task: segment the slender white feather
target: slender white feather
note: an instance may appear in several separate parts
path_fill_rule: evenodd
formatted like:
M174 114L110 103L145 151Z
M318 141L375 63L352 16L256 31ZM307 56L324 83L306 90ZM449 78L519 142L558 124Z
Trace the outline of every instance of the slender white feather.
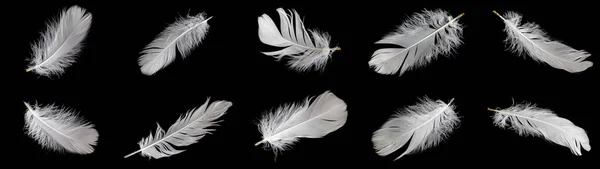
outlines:
M521 15L514 12L507 12L503 17L495 11L492 11L501 18L502 18L505 24L505 31L508 35L506 41L510 46L509 50L520 55L528 55L538 62L544 62L555 68L565 70L572 73L584 71L585 70L593 65L593 63L589 61L585 61L585 59L592 55L583 50L577 50L570 47L557 41L551 40L547 34L536 23L528 23L521 25Z
M277 12L279 13L281 32L279 30L272 19L268 15L264 14L258 18L259 32L259 39L265 44L278 47L284 47L280 50L271 52L262 52L279 60L286 56L290 57L287 63L290 68L299 72L314 70L322 71L333 52L341 49L338 47L330 48L329 45L330 41L330 37L327 33L314 30L310 30L310 36L298 14L294 9L289 12L292 14L288 14L282 9L278 7Z
M145 47L145 48L141 53L143 54L138 61L142 73L148 75L152 75L170 64L176 58L176 51L177 49L183 58L187 57L193 50L196 47L201 43L208 31L210 25L206 22L213 17L206 19L205 13L200 13L195 16L188 16L184 18L180 18L175 22L170 25L158 35L158 37Z
M425 10L421 13L416 13L402 24L396 31L386 36L375 44L391 44L401 46L398 48L383 48L375 51L369 63L370 66L374 66L376 71L381 74L394 74L400 71L399 76L409 70L424 66L439 55L446 55L451 54L453 50L461 44L462 27L457 21L463 14L453 19L446 11L439 10L433 11Z
M139 143L140 149L124 157L126 158L140 152L142 156L147 156L150 158L157 158L155 159L166 157L183 152L184 150L179 150L172 146L180 147L187 146L195 143L207 134L215 130L208 127L216 126L219 121L216 121L219 117L223 116L232 103L227 101L216 101L208 105L209 101L208 99L203 105L196 109L192 109L178 119L166 132L159 126L154 136L151 134L147 138L143 138Z
M453 99L447 104L440 100L435 101L425 98L420 100L421 103L410 106L399 112L388 121L378 130L374 132L372 139L375 149L380 156L386 156L396 151L408 143L407 148L396 160L406 155L416 153L437 145L445 139L460 122L452 104Z
M93 152L99 135L97 131L94 129L94 125L75 115L75 113L64 108L60 108L53 105L50 105L42 107L37 105L30 106L29 104L24 102L24 103L28 110L25 114L26 129L29 136L37 141L42 147L61 152L65 150L72 153L83 154L89 154Z
M338 129L344 125L347 119L347 112L345 102L334 95L333 93L326 91L311 102L312 98L307 98L305 102L300 104L296 104L284 105L274 112L265 114L258 124L259 130L262 135L262 140L254 145L265 143L265 148L272 147L275 154L288 149L300 138L320 138Z
M550 110L539 108L534 105L526 104L520 104L501 110L487 109L496 112L493 117L495 125L501 128L509 128L515 131L520 135L525 136L533 136L542 137L557 144L570 148L572 153L578 156L581 156L581 147L587 151L591 150L588 137L585 131L581 128L575 125L567 119L559 117Z
M33 71L38 74L49 77L55 75L60 75L64 73L65 69L75 62L75 58L79 53L82 47L82 42L85 38L91 25L92 17L91 13L86 13L85 9L76 6L72 6L67 10L62 12L59 19L51 22L47 25L47 29L43 34L40 40L36 44L32 45L33 51L33 57L31 60L30 67L26 71Z

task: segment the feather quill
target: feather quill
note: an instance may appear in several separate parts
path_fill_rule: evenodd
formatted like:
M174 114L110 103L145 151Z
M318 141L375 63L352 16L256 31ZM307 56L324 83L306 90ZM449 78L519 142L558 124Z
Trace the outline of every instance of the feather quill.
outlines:
M262 136L262 140L254 145L265 143L264 149L271 147L275 154L288 149L300 138L320 138L342 127L345 123L347 119L347 112L345 102L334 95L333 93L326 91L315 99L307 98L302 104L295 104L285 105L281 107L274 112L265 114L257 125Z
M183 58L187 57L193 50L196 47L201 43L208 31L209 27L208 21L213 17L206 19L206 13L200 13L195 16L188 16L184 18L180 18L175 22L170 25L163 31L151 43L146 46L142 52L142 56L139 58L138 63L141 68L141 72L146 75L152 75L170 64L176 58L176 51L177 49Z
M258 18L259 32L259 38L261 42L270 46L283 47L281 50L270 52L263 52L263 54L271 56L279 60L286 56L289 57L287 64L290 68L296 71L301 72L313 70L323 71L328 60L334 51L342 49L338 47L329 48L330 36L325 32L321 32L314 30L307 31L299 15L295 10L291 10L289 15L282 9L278 7L277 12L279 13L281 32L276 26L273 20L268 15L264 14Z
M97 131L94 129L94 125L75 115L75 113L63 108L52 105L46 106L30 105L25 102L24 103L27 108L25 115L26 128L29 136L34 139L43 147L60 152L65 151L78 154L89 154L93 152L99 135Z
M407 149L398 157L395 160L399 159L405 155L416 153L437 145L445 139L460 122L452 104L453 99L447 104L440 100L434 101L428 98L420 99L420 103L406 108L395 115L378 130L374 132L372 139L377 154L381 156L386 156L396 151L408 143Z
M33 50L33 57L31 60L29 68L26 69L27 72L33 71L38 74L49 77L56 75L60 75L64 73L65 69L75 62L75 58L79 53L82 47L82 42L85 38L91 25L92 17L91 13L86 13L85 9L76 6L72 6L67 10L62 12L59 19L48 24L46 30L39 41L32 46Z
M572 153L580 157L582 148L587 151L591 150L588 137L585 131L581 128L575 125L567 119L559 117L550 110L539 108L534 105L526 104L519 104L508 108L499 110L497 110L488 108L488 110L496 112L493 117L495 125L501 128L509 128L515 131L520 135L525 136L533 136L542 137L557 144L570 148Z
M381 74L394 74L398 72L400 75L409 70L425 65L435 58L439 55L446 55L451 54L453 50L461 44L462 27L457 20L465 14L462 14L455 18L453 18L446 12L442 10L433 11L425 10L423 12L415 14L407 20L394 32L386 36L375 44L391 44L401 46L398 48L385 48L379 49L373 53L372 58L369 62L370 66L374 67L377 72Z
M584 59L592 55L583 50L577 50L570 47L557 41L551 40L547 34L536 23L531 23L521 24L521 15L514 12L507 12L503 17L495 11L492 11L504 21L505 25L505 31L508 35L506 41L510 46L509 50L520 55L528 55L538 62L544 62L557 69L562 69L571 73L581 72L592 66L593 63Z
M228 108L232 106L232 103L227 101L216 101L208 105L209 99L200 107L189 111L178 119L166 132L159 125L154 136L151 134L147 138L143 138L139 143L140 149L124 157L124 159L140 152L142 156L145 156L156 159L166 157L180 153L186 150L179 150L172 146L180 147L187 146L195 143L206 135L215 130L208 127L216 126L219 121L215 121L225 114Z

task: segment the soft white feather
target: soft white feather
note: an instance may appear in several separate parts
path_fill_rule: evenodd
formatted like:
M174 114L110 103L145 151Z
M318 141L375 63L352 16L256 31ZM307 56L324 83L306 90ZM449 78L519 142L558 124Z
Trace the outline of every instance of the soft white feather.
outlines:
M300 138L320 138L340 128L345 124L347 117L346 103L334 95L333 93L326 91L315 99L307 98L304 103L284 105L272 113L268 113L264 115L258 124L259 130L262 135L262 140L254 145L265 143L265 148L271 147L275 154L288 149Z
M305 28L303 22L298 14L294 9L289 12L292 14L288 14L282 9L278 7L277 12L279 13L281 32L276 26L273 20L268 15L264 14L258 18L259 32L259 39L265 44L278 47L284 47L280 50L271 52L262 52L279 60L280 60L285 56L290 57L287 63L290 68L299 72L314 70L322 71L333 52L341 49L338 47L329 48L330 37L327 33L314 30L310 30L310 36Z
M150 158L157 158L155 159L166 157L183 152L184 150L179 150L172 146L180 147L187 146L195 143L207 134L215 130L208 127L216 126L219 121L215 121L220 117L223 116L232 103L227 101L216 101L208 105L209 101L208 99L203 105L196 109L192 109L182 116L165 132L159 125L154 136L151 134L147 138L143 138L139 143L140 149L124 157L126 158L140 152L142 156L147 156Z
M400 71L399 76L409 70L424 66L439 55L446 55L451 54L453 50L461 44L462 27L457 21L463 14L453 19L446 11L439 10L433 11L425 10L421 13L416 13L402 24L396 31L386 36L375 44L391 44L401 46L398 48L383 48L375 51L369 63L370 66L374 66L376 71L381 74L394 74Z
M374 132L372 139L377 154L381 156L386 156L396 151L408 143L407 148L396 160L406 155L416 153L437 145L445 139L460 122L452 104L453 99L447 104L440 100L434 101L424 97L418 104L410 106L400 111L390 119L378 130Z
M507 12L503 17L496 12L492 11L505 21L505 31L508 35L506 41L510 46L509 50L520 55L528 55L538 62L544 62L555 68L565 70L572 73L584 71L585 70L593 65L593 63L589 61L584 60L591 55L587 52L583 50L577 50L570 47L557 41L551 40L547 34L536 23L528 23L521 25L521 15L514 12Z
M65 150L72 153L83 154L89 154L93 152L99 135L97 131L94 129L94 125L75 115L75 113L64 108L60 108L54 105L42 106L35 105L31 106L27 103L24 103L28 110L25 114L26 129L29 136L37 141L42 147L61 152Z
M176 58L176 51L177 49L183 58L187 57L193 50L196 47L201 43L208 31L210 25L206 22L213 17L206 19L205 13L200 13L195 16L189 16L180 18L175 22L170 25L158 35L158 37L145 47L141 53L144 54L139 58L138 63L141 68L141 73L148 75L152 75L170 64Z
M591 150L588 137L585 131L568 120L557 116L551 110L539 108L534 105L526 104L520 104L501 110L487 109L496 112L493 117L495 125L501 128L509 128L515 131L520 135L525 136L533 136L542 137L557 144L570 148L573 154L580 156L581 154L581 147L587 151Z
M59 19L51 22L47 24L47 28L38 42L32 45L33 51L33 57L31 60L29 68L25 71L33 71L38 74L49 77L55 75L60 75L64 73L65 69L75 62L75 58L79 53L82 47L82 42L85 38L91 25L92 17L91 13L86 13L85 9L76 6L72 6L67 10L62 12Z

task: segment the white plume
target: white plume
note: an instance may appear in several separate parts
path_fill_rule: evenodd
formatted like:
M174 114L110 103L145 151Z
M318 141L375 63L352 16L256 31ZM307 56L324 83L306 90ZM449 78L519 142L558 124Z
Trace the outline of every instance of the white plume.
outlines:
M263 52L264 54L272 56L279 60L281 60L284 56L288 56L289 60L287 63L290 68L299 72L314 70L322 71L327 63L329 58L335 50L340 50L339 47L329 48L330 36L326 33L313 30L310 30L310 36L305 28L303 22L298 14L294 9L289 12L292 14L288 14L282 9L278 7L277 12L279 13L281 32L280 32L271 18L265 14L258 18L259 32L259 39L265 44L278 47L284 47L283 49L271 52Z
M213 17L206 19L206 15L204 13L200 13L195 16L189 16L180 18L175 22L170 25L158 35L158 37L145 47L145 49L140 53L144 54L139 58L138 63L141 68L141 73L148 75L152 75L154 74L168 65L176 58L176 48L184 59L187 56L192 52L194 48L200 44L207 33L209 28L207 21Z
M503 19L506 26L504 31L508 33L506 41L510 46L511 51L521 55L528 55L538 62L544 62L555 68L565 70L572 73L584 71L585 70L593 65L593 63L584 60L591 55L583 50L576 50L560 42L551 40L546 33L535 23L528 23L521 25L521 16L514 12L508 12L503 16L499 15L496 11L492 11Z
M181 147L188 146L196 142L215 129L209 129L208 127L216 126L219 121L215 121L223 115L232 104L231 102L225 101L217 101L208 105L209 101L208 99L203 105L196 109L192 109L182 116L165 132L159 125L154 136L151 134L147 138L143 138L139 143L140 149L124 157L126 158L140 152L142 156L147 156L150 158L159 158L166 157L183 152L184 150L179 150L172 146Z
M26 71L33 71L38 74L49 77L55 75L60 75L64 73L65 69L75 62L75 56L78 55L82 47L82 42L85 38L91 25L92 18L91 14L86 13L85 9L76 6L72 6L67 10L62 12L59 19L51 22L47 25L47 29L43 34L40 40L36 44L32 45L33 51L33 57L31 60L30 66Z
M94 125L75 115L75 113L64 108L60 108L52 105L41 107L37 105L31 106L27 103L23 102L28 109L25 115L26 128L29 136L37 141L42 147L61 152L65 150L72 153L83 154L89 154L93 152L99 135L97 131L94 129Z
M457 21L463 14L453 19L447 12L440 10L433 11L425 10L421 13L416 13L402 24L396 31L386 36L375 44L389 44L398 45L398 48L383 48L375 51L369 63L370 66L374 66L376 71L381 74L394 74L399 71L401 75L408 70L414 69L421 66L424 66L439 55L449 55L458 46L462 43L461 39L462 33L462 27Z
M408 147L396 160L406 155L416 153L437 145L445 139L460 122L455 111L451 101L447 104L439 100L433 101L428 98L423 98L420 103L406 108L395 115L373 134L372 140L374 145L374 148L380 156L386 156L396 151L408 143Z
M311 102L312 98L307 98L305 102L300 104L296 104L284 105L274 112L270 113L264 115L258 124L259 130L262 135L262 140L254 145L265 143L265 148L272 147L275 154L288 149L300 138L320 138L342 127L346 123L347 115L346 104L332 93L328 91L326 91Z
M495 125L501 128L509 128L517 132L519 135L526 136L530 135L544 138L557 144L570 148L573 154L580 156L581 154L581 147L587 151L591 150L588 137L585 131L568 120L557 116L550 110L538 108L534 105L526 104L519 104L508 108L500 110L488 109L488 110L496 112L493 117Z

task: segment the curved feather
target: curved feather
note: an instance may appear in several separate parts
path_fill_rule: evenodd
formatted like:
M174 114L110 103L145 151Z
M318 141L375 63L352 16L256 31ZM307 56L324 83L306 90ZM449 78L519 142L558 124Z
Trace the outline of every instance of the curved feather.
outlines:
M507 12L503 17L494 11L494 13L504 20L505 25L505 31L508 35L506 41L510 46L511 51L521 55L527 54L535 60L539 62L544 62L555 68L565 70L572 73L584 71L585 70L593 65L593 63L589 61L585 61L585 59L592 55L583 50L577 50L570 47L557 41L551 40L545 32L536 23L528 23L521 25L521 15L514 12Z
M36 44L32 45L33 51L33 58L31 59L30 66L26 71L33 71L38 74L49 77L55 75L60 75L64 73L65 69L75 62L75 58L79 53L82 47L82 42L85 38L91 25L92 17L90 13L86 13L85 9L76 6L72 6L67 10L62 12L59 19L48 24L47 29L43 34L40 40Z
M401 46L398 48L384 48L376 50L368 64L374 67L377 72L381 74L394 74L400 71L399 76L409 70L425 65L435 58L439 55L445 55L449 54L462 43L461 39L462 33L462 27L457 21L463 14L453 19L447 12L441 10L431 11L425 10L421 13L416 13L402 24L396 31L386 36L375 44L391 44Z
M495 125L501 128L509 128L517 132L519 135L526 136L530 135L544 138L557 144L570 148L572 153L580 157L582 147L587 151L591 150L588 137L585 131L568 120L557 116L551 110L538 108L534 105L526 104L521 104L500 110L488 109L497 113L493 117Z
M147 45L141 53L143 54L138 61L142 73L148 75L152 75L170 64L176 58L176 51L177 49L183 58L184 58L190 54L196 46L197 46L201 43L208 31L209 27L207 21L213 17L206 19L205 13L200 13L195 16L189 16L180 18L175 22L170 25L163 31L151 43Z
M262 140L255 145L265 143L265 148L272 147L275 154L280 151L284 151L290 148L300 138L320 138L340 128L345 124L347 117L346 103L334 95L333 93L326 91L311 102L311 98L307 98L305 102L300 104L296 104L284 105L274 112L265 114L258 124L259 130L262 135Z
M208 105L209 101L208 99L203 105L198 108L189 111L178 119L166 132L159 126L154 136L151 134L146 138L144 138L139 142L140 150L134 152L125 156L126 158L140 152L142 156L147 156L150 158L157 158L155 159L166 157L183 152L184 150L179 150L172 146L180 147L184 146L188 146L196 142L215 129L208 129L208 127L216 126L219 121L215 121L220 117L225 114L228 108L232 106L232 103L227 101L217 101Z
M60 152L65 150L72 153L83 154L89 154L93 152L99 135L97 131L94 129L94 125L75 115L75 113L68 110L51 105L43 107L37 105L31 106L27 103L23 102L28 109L25 115L26 127L28 135L39 143L43 147Z
M330 48L329 45L330 41L330 37L327 33L314 30L310 30L310 36L303 23L295 9L290 11L291 14L287 14L282 8L278 8L277 11L279 13L281 33L271 18L265 14L258 18L259 32L259 39L265 44L278 47L284 47L280 50L271 52L262 52L279 60L281 60L284 56L288 56L290 60L287 63L290 68L299 72L314 70L323 70L329 58L335 50L340 50L339 47Z
M442 101L433 101L428 98L420 99L420 103L406 108L395 115L389 120L378 130L374 132L372 139L375 149L380 156L386 156L396 151L408 143L407 148L396 160L404 156L422 151L428 148L435 146L444 140L460 122L457 116L451 101L447 104Z

